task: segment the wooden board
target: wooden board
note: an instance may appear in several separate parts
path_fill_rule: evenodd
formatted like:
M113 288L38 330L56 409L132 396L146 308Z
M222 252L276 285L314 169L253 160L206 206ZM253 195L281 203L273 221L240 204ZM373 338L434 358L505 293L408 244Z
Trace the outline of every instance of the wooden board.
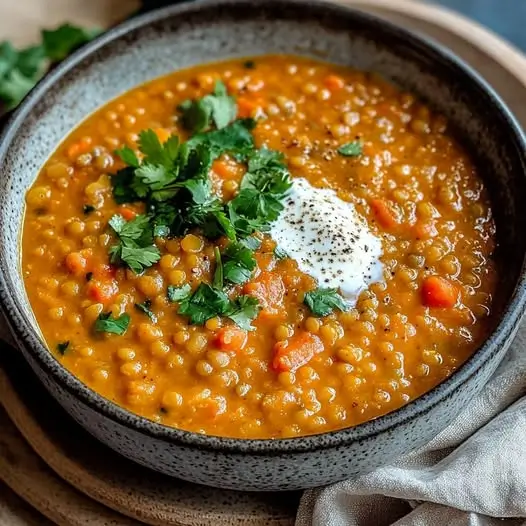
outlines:
M90 438L81 439L81 445L64 446L74 433L68 425L56 429L55 436L46 429L41 401L35 406L20 396L10 379L0 370L0 399L7 411L0 410L0 478L23 498L54 522L61 525L90 526L150 524L207 525L225 526L237 524L293 526L295 501L273 503L274 509L268 508L268 501L261 499L259 507L257 495L249 499L241 494L236 502L226 506L209 498L213 494L202 488L183 493L179 482L165 483L169 491L157 491L159 478L155 475L131 478L126 472L140 469L132 465L120 468L121 459L110 466L117 472L113 478L104 473L100 463L86 462L86 454L95 453L101 447ZM412 0L345 0L351 4L385 17L406 27L421 31L446 44L478 70L498 91L522 123L526 125L526 59L514 48L480 26L447 10ZM15 2L4 0L0 2L0 35L22 45L36 41L40 27L52 27L66 21L92 26L107 26L135 9L137 5L131 0L19 0ZM46 526L51 523L35 512L0 483L0 526ZM184 505L193 499L203 503L198 507ZM0 336L5 335L5 329L0 325ZM25 383L22 390L32 391ZM235 516L242 521L233 522ZM16 426L8 419L7 412Z

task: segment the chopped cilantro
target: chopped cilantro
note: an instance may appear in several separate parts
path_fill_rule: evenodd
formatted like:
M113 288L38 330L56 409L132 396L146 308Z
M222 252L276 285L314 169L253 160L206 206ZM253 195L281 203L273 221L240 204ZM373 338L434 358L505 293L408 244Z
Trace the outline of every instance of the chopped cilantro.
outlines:
M277 260L281 260L285 259L289 257L287 253L282 249L280 247L276 246L276 247L274 250L274 256Z
M237 107L234 98L228 95L226 88L223 82L217 81L215 85L213 93L197 100L189 100L185 101L179 106L182 116L182 122L186 129L193 133L197 133L208 130L213 123L218 130L226 126L235 119L237 112Z
M252 330L250 323L258 314L259 310L259 305L258 300L250 296L240 296L234 300L230 300L228 296L222 291L214 288L208 284L202 282L192 295L185 297L181 302L179 308L179 314L189 317L191 324L197 324L201 325L211 318L218 316L225 316L229 318L241 327L247 330Z
M94 206L88 204L83 206L83 212L86 216L87 215L91 213L96 210Z
M257 316L260 310L260 306L257 299L248 295L241 295L236 298L236 300L232 301L229 310L226 314L226 316L236 323L240 327L248 331L255 330L251 323Z
M179 310L179 314L189 317L191 324L196 324L201 325L213 317L223 315L229 311L230 304L230 300L224 292L216 289L205 283L201 283L192 295L183 299L180 303Z
M345 156L353 157L361 155L363 150L362 145L359 141L354 141L345 144L339 147L337 151L340 155Z
M337 289L325 288L318 288L305 294L304 303L307 305L314 315L319 316L326 316L333 312L334 308L344 312L350 310L350 305L345 300L337 291Z
M189 297L191 292L191 287L188 283L182 286L183 287L168 286L167 291L167 297L169 301L173 303L175 302L179 302Z
M119 263L126 265L136 273L141 273L144 269L149 267L155 263L160 259L160 254L159 250L153 243L153 227L150 218L145 215L139 215L127 223L121 215L115 215L110 219L109 224L117 236L119 242L112 246L109 251L111 258L111 262L115 264Z
M248 159L248 170L241 181L241 189L237 196L227 204L230 219L239 234L248 235L256 231L268 231L270 223L276 220L284 207L282 201L291 186L290 174L286 166L283 162L283 157L281 153L264 148L251 152Z
M254 251L260 248L262 243L261 240L256 237L252 236L250 236L239 240L239 243L251 250Z
M113 318L111 311L109 312L100 314L95 322L94 327L95 332L103 332L110 333L118 335L123 335L127 330L130 323L130 316L126 313L121 314L119 317Z
M59 342L56 347L58 352L62 355L64 355L66 352L70 344L70 341L65 341L63 342Z
M157 322L157 318L155 314L152 312L150 308L152 304L151 300L147 299L142 303L135 303L134 306L137 310L141 312L147 316L155 323Z
M243 284L249 280L256 265L256 261L252 250L239 242L231 242L226 248L223 254L223 262L222 269L224 280L236 284Z

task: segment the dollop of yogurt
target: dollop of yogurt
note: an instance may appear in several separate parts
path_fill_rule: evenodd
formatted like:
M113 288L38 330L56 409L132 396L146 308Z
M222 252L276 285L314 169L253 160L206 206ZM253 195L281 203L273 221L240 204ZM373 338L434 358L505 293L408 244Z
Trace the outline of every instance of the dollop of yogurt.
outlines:
M305 178L294 178L291 189L284 202L285 208L277 219L271 226L270 234L281 250L297 261L300 270L317 280L319 287L339 289L350 305L355 305L359 294L372 283L381 281L383 277L383 265L380 259L383 252L381 240L371 232L366 221L356 210L353 204L340 199L334 190L314 188Z

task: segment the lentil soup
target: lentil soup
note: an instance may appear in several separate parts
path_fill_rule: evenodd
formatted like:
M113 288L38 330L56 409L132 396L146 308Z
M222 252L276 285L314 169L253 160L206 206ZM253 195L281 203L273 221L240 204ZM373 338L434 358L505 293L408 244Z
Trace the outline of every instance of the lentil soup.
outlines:
M467 154L449 133L446 120L410 95L370 74L298 57L268 56L203 66L178 72L133 89L96 112L71 133L47 162L27 196L21 262L28 296L46 343L61 363L95 391L127 409L158 422L199 433L242 438L275 438L300 436L351 426L380 416L413 400L446 378L475 351L487 334L497 271L491 256L495 248L495 229L486 190Z

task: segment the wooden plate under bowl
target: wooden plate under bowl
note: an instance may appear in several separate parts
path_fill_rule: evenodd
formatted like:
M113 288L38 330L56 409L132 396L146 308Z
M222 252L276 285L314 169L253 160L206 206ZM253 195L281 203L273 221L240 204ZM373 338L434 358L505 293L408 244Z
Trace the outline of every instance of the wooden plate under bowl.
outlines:
M299 494L239 493L197 486L159 475L115 455L78 427L47 394L37 382L23 360L12 351L1 350L5 365L0 364L0 398L5 410L0 409L0 478L20 496L55 523L70 526L132 526L146 523L151 525L214 526L293 526ZM522 123L526 126L526 60L520 52L481 26L445 9L411 0L346 0L347 3L428 35L448 46L476 69L493 85ZM0 526L42 526L49 523L10 495L0 482ZM9 339L4 326L0 322L0 336Z

